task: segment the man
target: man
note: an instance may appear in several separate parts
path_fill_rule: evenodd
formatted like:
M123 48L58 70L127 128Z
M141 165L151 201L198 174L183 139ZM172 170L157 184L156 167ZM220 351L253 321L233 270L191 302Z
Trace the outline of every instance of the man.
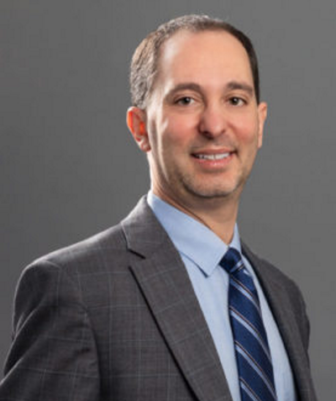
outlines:
M186 401L279 400L316 401L307 356L309 326L302 297L295 284L270 264L254 255L240 240L236 222L240 196L262 142L267 105L260 101L257 60L250 39L230 25L204 16L186 16L166 23L144 40L134 54L131 69L132 106L127 113L128 127L141 150L147 154L151 178L151 191L119 225L83 242L41 258L25 270L17 289L14 319L14 341L5 366L5 377L0 386L0 400L58 400Z

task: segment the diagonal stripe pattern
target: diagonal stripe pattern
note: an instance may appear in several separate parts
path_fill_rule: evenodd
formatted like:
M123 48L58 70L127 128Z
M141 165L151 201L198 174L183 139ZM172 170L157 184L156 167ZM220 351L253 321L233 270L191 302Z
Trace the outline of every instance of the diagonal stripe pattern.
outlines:
M258 295L252 278L243 263L240 253L235 248L229 248L219 264L228 272L230 277L229 286L229 310L231 323L234 339L234 343L237 362L241 395L242 401L277 401L274 383L273 367L266 334L262 319Z

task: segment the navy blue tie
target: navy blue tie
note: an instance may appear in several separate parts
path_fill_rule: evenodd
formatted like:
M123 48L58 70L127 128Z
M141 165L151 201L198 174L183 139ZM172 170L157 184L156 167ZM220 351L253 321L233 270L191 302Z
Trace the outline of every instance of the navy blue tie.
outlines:
M219 264L229 273L229 311L234 341L238 370L240 389L242 401L273 401L277 400L274 383L273 367L266 334L262 319L258 295L252 278L243 263L240 253L233 248L229 249Z

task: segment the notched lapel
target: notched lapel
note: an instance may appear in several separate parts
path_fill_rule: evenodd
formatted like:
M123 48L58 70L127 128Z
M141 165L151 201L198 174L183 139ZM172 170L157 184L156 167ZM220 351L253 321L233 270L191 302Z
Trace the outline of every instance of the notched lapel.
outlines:
M132 263L131 269L146 299L154 317L176 361L193 391L200 401L232 401L224 373L209 330L191 284L190 280L182 261L176 249L145 202L141 201L136 210L123 225L129 248L143 258Z
M247 257L252 265L262 286L283 340L293 371L301 401L314 401L316 400L311 377L307 352L304 348L297 321L297 317L293 307L293 303L286 294L289 294L285 287L284 278L281 278L280 273L272 266L261 260L255 255L244 245L243 252Z

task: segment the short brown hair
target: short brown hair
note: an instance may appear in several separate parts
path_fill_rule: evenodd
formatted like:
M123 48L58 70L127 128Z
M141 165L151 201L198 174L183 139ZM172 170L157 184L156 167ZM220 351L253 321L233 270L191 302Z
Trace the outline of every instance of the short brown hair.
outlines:
M257 57L251 40L242 32L230 24L219 19L211 18L205 15L186 15L169 21L159 26L156 30L152 32L142 41L133 54L130 71L130 86L132 105L140 108L145 109L154 85L158 70L158 62L161 46L176 33L181 30L186 30L192 32L213 31L222 30L229 33L237 39L243 46L248 54L253 78L254 86L257 101L259 104L260 98L259 75Z

